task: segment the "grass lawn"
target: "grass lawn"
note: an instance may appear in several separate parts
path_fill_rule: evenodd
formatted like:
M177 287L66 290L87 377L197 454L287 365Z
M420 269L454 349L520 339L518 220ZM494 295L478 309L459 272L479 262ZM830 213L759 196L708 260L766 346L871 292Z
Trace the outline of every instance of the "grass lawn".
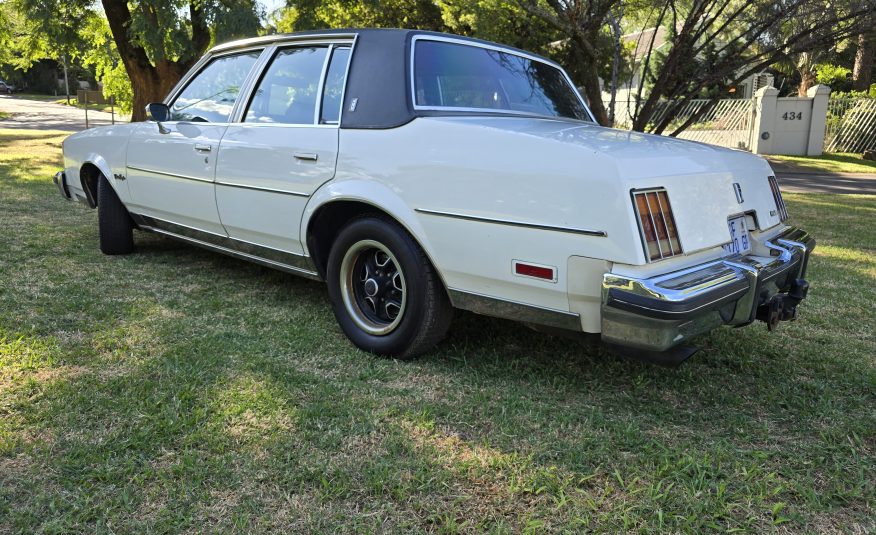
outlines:
M32 100L51 101L53 102L58 100L60 98L67 98L63 96L31 93L14 93L11 98L20 98ZM71 95L71 101L75 100L75 92L73 97Z
M821 156L815 157L790 156L770 155L768 159L778 161L787 165L807 170L813 170L834 173L834 172L845 173L865 173L876 174L876 161L863 160L861 154L845 153L826 153Z
M10 118L11 116L11 114L7 112L0 111L0 120L4 120Z
M786 195L795 222L810 229L820 241L811 264L811 298L801 307L801 319L769 335L762 323L739 330L722 329L699 340L702 351L681 368L673 370L624 360L507 322L459 312L447 340L432 354L408 364L376 358L353 349L334 322L324 286L154 236L137 234L138 254L110 258L97 252L96 212L63 201L49 179L59 166L60 133L0 129L0 533L136 533L225 532L334 533L395 532L698 532L715 530L840 532L876 529L876 196Z
M80 109L85 109L85 104L79 103L77 98L71 97L69 105L67 102L66 98L55 100L55 103L63 105L67 105L79 108ZM114 109L108 104L100 104L88 103L88 110L100 111L110 113ZM118 115L119 110L116 106L115 111Z

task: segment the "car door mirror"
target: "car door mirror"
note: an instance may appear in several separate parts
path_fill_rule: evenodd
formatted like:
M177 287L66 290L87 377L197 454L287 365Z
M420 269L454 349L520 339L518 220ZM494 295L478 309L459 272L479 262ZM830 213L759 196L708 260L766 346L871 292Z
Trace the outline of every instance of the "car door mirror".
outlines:
M168 106L163 103L149 103L146 107L147 112L157 123L160 134L167 134L171 132L162 124L162 121L166 121L170 119L170 111Z
M166 104L162 103L150 103L146 105L146 110L150 117L157 122L161 122L166 121L170 119L170 112L169 108Z

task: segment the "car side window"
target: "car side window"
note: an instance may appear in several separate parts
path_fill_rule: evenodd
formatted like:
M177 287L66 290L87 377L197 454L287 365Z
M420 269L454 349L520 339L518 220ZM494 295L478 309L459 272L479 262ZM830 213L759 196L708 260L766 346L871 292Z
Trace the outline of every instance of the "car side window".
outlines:
M215 58L206 65L186 86L170 106L171 120L176 121L209 122L227 122L246 78L262 51L252 51L246 53Z
M279 51L265 72L254 93L243 122L256 123L305 124L314 124L320 79L328 50L327 46L290 48Z
M344 47L334 48L331 58L326 77L322 99L320 124L337 124L339 121L342 95L345 83L346 70L350 54L350 48Z

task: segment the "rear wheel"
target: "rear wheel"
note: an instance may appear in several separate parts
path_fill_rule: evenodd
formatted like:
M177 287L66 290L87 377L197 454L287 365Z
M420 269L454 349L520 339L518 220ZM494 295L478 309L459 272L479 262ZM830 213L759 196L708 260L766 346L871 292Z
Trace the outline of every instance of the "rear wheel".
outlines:
M134 250L133 237L133 223L128 212L104 176L99 175L97 191L98 195L98 219L100 250L106 255L117 255L130 253Z
M333 245L328 259L327 278L330 297L335 315L342 329L354 344L366 351L402 359L412 358L428 350L445 336L452 314L452 308L440 279L423 251L405 230L386 217L371 215L355 219L341 230Z

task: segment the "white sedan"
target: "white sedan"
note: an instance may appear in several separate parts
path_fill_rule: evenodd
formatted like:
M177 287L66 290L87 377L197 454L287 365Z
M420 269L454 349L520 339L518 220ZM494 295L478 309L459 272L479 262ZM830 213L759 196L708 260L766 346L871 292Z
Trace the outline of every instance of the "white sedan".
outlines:
M617 351L677 363L693 352L682 342L722 325L740 326L764 319L770 328L792 318L809 287L803 277L814 241L806 232L786 225L787 213L773 172L763 159L743 152L598 126L565 72L554 62L513 48L451 35L405 30L340 30L268 36L215 46L161 102L148 105L151 121L97 128L74 134L64 141L64 169L54 177L62 196L98 209L100 249L108 255L134 251L133 230L152 232L306 277L326 281L334 312L342 329L358 348L403 359L426 352L446 334L454 307L564 331L595 334Z

